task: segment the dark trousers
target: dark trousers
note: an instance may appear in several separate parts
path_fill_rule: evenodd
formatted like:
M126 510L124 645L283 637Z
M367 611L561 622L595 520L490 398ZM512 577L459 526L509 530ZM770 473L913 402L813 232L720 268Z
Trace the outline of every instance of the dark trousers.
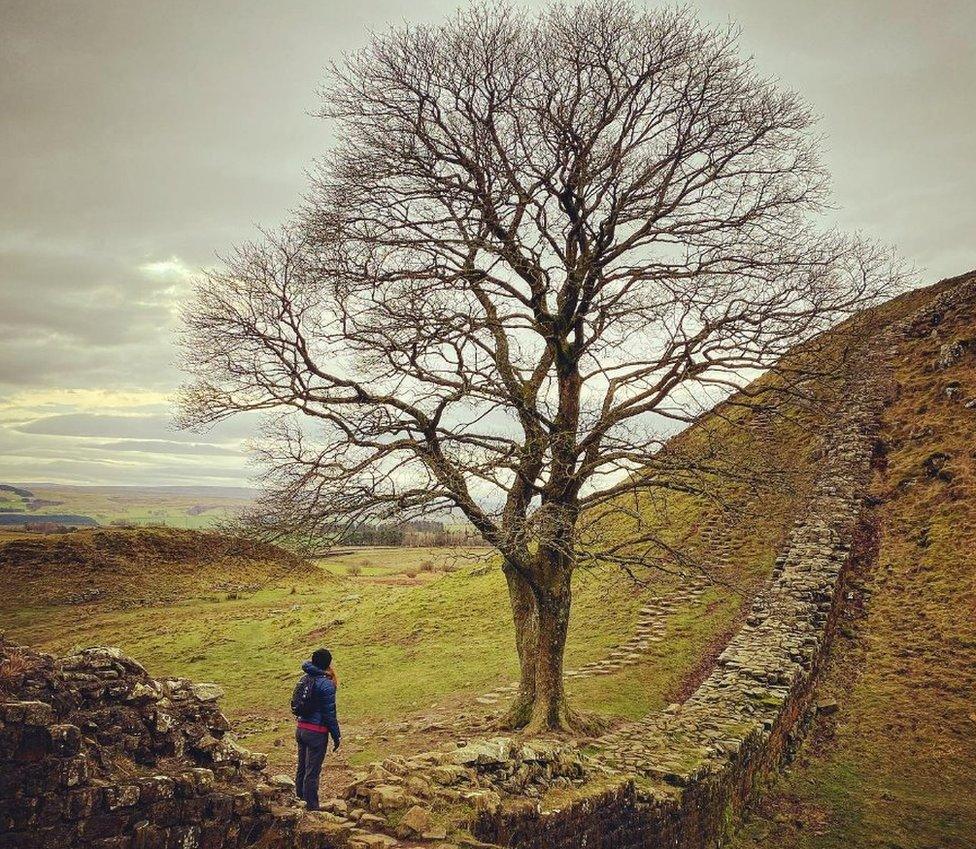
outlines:
M320 775L326 752L328 733L314 731L298 728L296 732L296 741L298 745L298 761L295 785L297 797L305 801L308 810L319 810L319 785Z

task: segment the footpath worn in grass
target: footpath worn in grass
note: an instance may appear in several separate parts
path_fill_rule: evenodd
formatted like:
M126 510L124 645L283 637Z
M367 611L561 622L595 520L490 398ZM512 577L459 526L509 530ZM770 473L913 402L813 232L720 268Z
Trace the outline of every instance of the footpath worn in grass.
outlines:
M851 618L841 632L819 699L826 707L794 766L772 787L735 840L737 849L777 846L787 849L846 849L850 847L884 847L891 849L972 849L976 842L976 438L976 303L968 302L934 326L921 327L901 345L895 364L896 396L885 411L881 439L884 461L873 482L878 551L872 568L852 578Z

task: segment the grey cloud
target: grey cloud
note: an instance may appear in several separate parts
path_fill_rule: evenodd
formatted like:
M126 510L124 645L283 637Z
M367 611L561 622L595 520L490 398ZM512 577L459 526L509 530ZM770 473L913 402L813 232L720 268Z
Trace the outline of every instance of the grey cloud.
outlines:
M148 339L128 345L90 345L33 328L23 328L8 336L0 329L0 386L27 388L39 386L55 386L69 388L134 388L167 391L173 389L180 381L180 374L174 365L177 354L168 335L147 331ZM97 329L97 315L93 320Z
M238 467L203 464L197 461L187 465L168 463L142 466L122 465L109 458L95 459L79 459L71 456L51 457L35 457L20 458L16 464L9 464L0 459L0 479L4 482L52 482L105 485L184 485L192 483L217 486L239 486L248 479Z
M205 443L183 443L175 441L153 440L123 440L112 442L98 443L90 447L95 448L100 451L113 452L137 452L147 454L178 455L204 455L240 457L240 452L236 450L217 445Z
M24 434L81 437L106 437L165 440L195 443L203 441L198 434L176 430L167 416L155 414L125 415L82 413L70 413L42 417L13 428ZM214 442L245 438L251 435L252 427L246 419L235 419L220 424L206 435Z

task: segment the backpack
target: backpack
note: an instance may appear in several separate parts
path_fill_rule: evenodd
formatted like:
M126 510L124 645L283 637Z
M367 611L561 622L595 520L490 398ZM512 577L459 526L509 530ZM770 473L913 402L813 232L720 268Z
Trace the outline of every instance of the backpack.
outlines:
M299 680L294 689L291 701L291 708L292 712L296 717L302 718L313 711L314 707L314 679L310 676L306 674Z

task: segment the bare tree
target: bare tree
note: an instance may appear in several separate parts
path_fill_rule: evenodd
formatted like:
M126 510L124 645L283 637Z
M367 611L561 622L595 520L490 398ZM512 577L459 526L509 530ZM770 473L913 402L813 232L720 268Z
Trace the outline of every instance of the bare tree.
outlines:
M553 6L537 18L497 6L473 6L441 26L395 29L333 67L320 114L336 123L339 142L318 166L304 209L291 226L244 247L202 282L185 312L186 368L195 376L181 399L185 424L200 427L241 411L276 411L261 452L269 487L263 517L270 527L336 534L344 527L460 512L500 554L511 597L522 683L506 721L513 727L567 728L580 722L565 702L562 672L573 572L583 557L625 562L671 553L660 535L635 523L624 540L599 531L601 518L626 495L660 488L707 494L714 469L705 459L682 463L659 451L668 423L686 423L777 361L790 349L879 297L890 283L888 257L878 249L811 224L827 196L827 177L817 154L810 113L796 94L780 89L737 55L735 31L705 27L686 11L643 12L618 1Z

